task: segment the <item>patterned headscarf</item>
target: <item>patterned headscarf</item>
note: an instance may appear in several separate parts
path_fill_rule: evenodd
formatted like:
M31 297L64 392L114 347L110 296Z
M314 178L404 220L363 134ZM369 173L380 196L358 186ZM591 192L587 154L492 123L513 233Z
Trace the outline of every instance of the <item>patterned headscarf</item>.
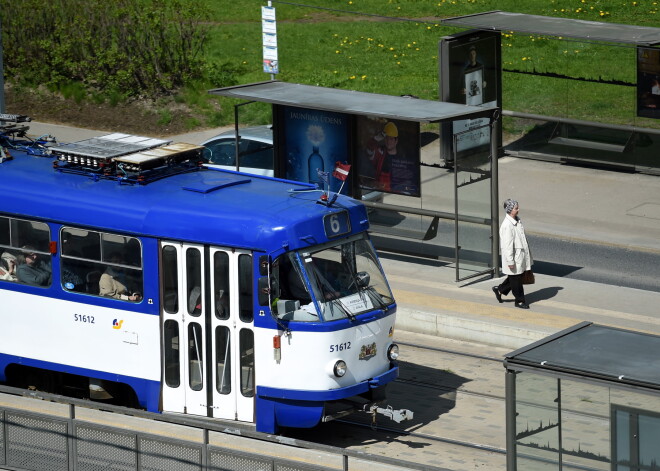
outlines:
M518 201L511 199L506 199L503 204L504 209L505 209L507 214L510 214L513 209L518 205Z

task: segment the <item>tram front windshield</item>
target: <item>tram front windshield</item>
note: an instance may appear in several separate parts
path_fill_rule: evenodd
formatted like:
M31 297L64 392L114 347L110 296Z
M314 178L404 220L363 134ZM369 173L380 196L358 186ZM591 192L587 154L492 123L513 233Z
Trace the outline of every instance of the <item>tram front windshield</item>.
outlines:
M365 234L337 244L328 244L282 255L273 264L273 275L279 296L273 300L273 310L278 317L287 320L314 322L332 321L337 319L352 318L362 313L386 308L394 302L393 296L386 281L374 250Z

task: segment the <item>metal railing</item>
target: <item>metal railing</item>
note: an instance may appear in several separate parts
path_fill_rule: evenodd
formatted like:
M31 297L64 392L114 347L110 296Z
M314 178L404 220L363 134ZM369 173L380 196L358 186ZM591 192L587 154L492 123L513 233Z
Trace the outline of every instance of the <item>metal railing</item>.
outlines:
M0 469L36 471L104 471L109 469L131 471L195 471L218 470L255 471L344 471L368 469L372 471L434 470L447 471L442 469L299 440L256 432L249 426L242 427L238 424L180 416L165 415L63 397L44 393L27 391L0 385Z

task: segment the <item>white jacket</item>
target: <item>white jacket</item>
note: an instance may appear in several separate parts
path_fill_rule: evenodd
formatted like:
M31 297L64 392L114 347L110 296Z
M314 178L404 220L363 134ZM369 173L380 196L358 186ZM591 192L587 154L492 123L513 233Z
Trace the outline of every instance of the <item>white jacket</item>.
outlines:
M508 213L503 221L499 231L502 263L502 273L509 275L513 275L522 274L525 270L530 270L533 263L532 257L525 234L522 222L513 218ZM515 269L511 270L508 265L515 265Z

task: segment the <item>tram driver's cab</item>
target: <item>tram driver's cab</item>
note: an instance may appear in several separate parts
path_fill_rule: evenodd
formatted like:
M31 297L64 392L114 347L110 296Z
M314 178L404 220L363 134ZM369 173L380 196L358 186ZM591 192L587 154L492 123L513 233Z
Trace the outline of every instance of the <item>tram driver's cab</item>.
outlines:
M372 245L365 236L361 235L339 243L326 244L307 249L285 253L274 261L271 268L271 295L270 304L274 315L283 320L309 322L324 322L347 318L354 319L357 315L374 310L386 310L395 301L382 272Z

